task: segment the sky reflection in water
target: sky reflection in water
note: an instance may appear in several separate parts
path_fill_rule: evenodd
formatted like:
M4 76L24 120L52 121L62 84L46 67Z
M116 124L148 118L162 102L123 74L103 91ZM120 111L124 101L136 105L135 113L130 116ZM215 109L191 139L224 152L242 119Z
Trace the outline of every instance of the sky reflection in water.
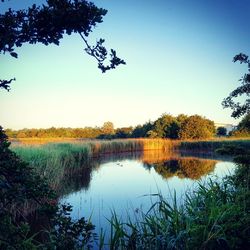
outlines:
M72 217L76 219L82 217L89 218L91 215L91 221L96 227L97 233L102 227L106 229L107 225L107 218L111 218L111 211L115 210L118 215L125 219L128 215L132 216L137 215L137 210L142 210L146 212L157 198L154 194L160 193L171 202L173 199L174 190L175 190L178 203L182 202L185 191L191 191L197 184L198 180L203 182L208 178L220 178L226 175L234 172L235 164L229 161L223 161L212 159L206 159L192 156L187 156L183 157L178 154L163 154L159 152L145 152L139 156L124 155L115 159L100 161L96 164L92 164L95 166L90 172L85 184L81 179L82 186L76 185L77 189L66 192L67 194L63 195L60 201L62 203L69 203L73 206Z

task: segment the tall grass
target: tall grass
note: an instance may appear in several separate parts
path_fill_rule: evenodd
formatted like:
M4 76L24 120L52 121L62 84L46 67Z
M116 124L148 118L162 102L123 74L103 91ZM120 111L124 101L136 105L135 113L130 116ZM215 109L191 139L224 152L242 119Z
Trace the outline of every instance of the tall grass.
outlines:
M73 141L69 143L53 143L34 145L13 144L12 148L23 160L29 163L40 176L46 177L54 188L58 187L62 179L66 176L72 176L75 174L79 174L82 169L88 169L92 167L94 158L97 159L104 155L110 154L111 155L118 154L124 152L142 152L142 161L146 163L155 162L156 154L158 161L167 160L169 159L169 152L178 149L184 150L213 151L225 145L238 145L238 146L250 149L250 140L236 140L230 141L226 140L212 141L175 141L160 139L122 139L118 140L101 140Z
M76 141L69 143L54 143L31 145L16 144L12 146L13 151L17 153L22 159L30 164L39 175L47 178L54 188L58 186L65 175L73 175L79 169L86 169L90 168L94 158L98 158L102 155L111 154L116 154L124 152L135 152L139 151L142 152L146 150L159 149L164 150L170 147L170 142L166 140L131 140L95 141L87 140L89 141Z
M220 148L231 146L232 147L239 147L246 148L250 149L250 140L243 140L235 139L233 140L214 140L194 141L180 141L179 148L179 149L184 150L201 150L205 151L207 150L214 151Z
M151 209L146 213L140 212L140 216L137 216L135 220L130 218L123 221L114 211L113 216L109 220L111 228L111 234L107 245L109 249L158 249L156 250L165 249L248 249L250 242L250 221L249 210L250 202L249 179L249 166L240 166L235 176L226 177L220 182L210 180L206 183L200 183L197 189L191 193L186 193L183 204L178 203L175 194L171 203L164 198L159 193L157 202L153 203ZM239 182L237 176L241 177Z
M58 186L61 180L65 174L68 174L76 168L78 168L85 164L88 164L92 153L90 145L86 144L82 145L75 144L61 143L56 144L48 144L40 146L19 146L13 147L13 151L17 153L23 160L29 163L40 176L48 177L49 182L53 184L52 186L54 187Z
M66 166L75 167L76 163L84 164L88 164L90 158L98 157L104 154L115 154L123 152L133 152L138 151L157 150L161 150L165 151L171 149L173 144L170 140L150 140L136 139L134 140L129 139L125 140L99 141L85 141L81 142L77 141L69 143L50 143L42 145L31 145L15 144L12 148L22 159L28 162L33 166L37 168L41 168L45 173L48 167L52 168L60 166L62 167Z

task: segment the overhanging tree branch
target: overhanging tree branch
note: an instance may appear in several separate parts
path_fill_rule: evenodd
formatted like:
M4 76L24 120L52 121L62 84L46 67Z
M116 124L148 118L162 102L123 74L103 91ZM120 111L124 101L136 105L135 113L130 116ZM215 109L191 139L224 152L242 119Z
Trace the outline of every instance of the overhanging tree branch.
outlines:
M125 61L116 56L116 52L112 50L111 48L109 65L104 65L104 63L107 58L108 54L107 50L103 45L103 43L106 41L103 39L98 40L95 46L90 46L82 33L79 33L82 39L86 45L87 46L85 49L86 53L95 58L98 62L98 68L101 69L102 73L105 73L107 70L114 69L119 65L122 64L126 64Z
M233 112L232 112L231 116L235 118L238 118L250 112L250 98L249 100L250 92L250 73L246 73L239 81L241 82L241 86L240 86L231 92L228 97L225 98L222 103L223 108L231 108ZM249 60L247 55L240 53L233 58L233 62L237 62L238 60L241 64L243 63L247 64L248 68L248 72L250 72L250 60ZM246 99L243 103L237 102L233 99L246 95Z
M105 66L104 62L108 59L107 49L103 45L105 39L100 39L95 46L91 47L86 40L91 31L98 23L102 23L103 19L107 12L105 9L96 7L93 3L83 0L47 0L47 4L40 6L34 4L26 10L19 10L17 11L10 9L3 14L0 14L0 54L8 53L13 57L17 59L18 55L15 51L15 47L20 47L25 43L33 44L40 43L45 45L54 44L59 45L60 41L65 33L70 36L73 33L79 33L81 36L86 46L85 52L96 59L98 64L98 68L104 73L108 70L116 68L119 64L125 64L125 62L117 56L115 51L111 49L109 64ZM3 88L9 91L9 84L11 83L12 79L10 80L1 80L4 84L0 88ZM6 83L8 87L6 88Z
M10 90L10 86L11 82L16 80L14 77L13 79L7 80L0 80L0 88L2 88L8 91Z

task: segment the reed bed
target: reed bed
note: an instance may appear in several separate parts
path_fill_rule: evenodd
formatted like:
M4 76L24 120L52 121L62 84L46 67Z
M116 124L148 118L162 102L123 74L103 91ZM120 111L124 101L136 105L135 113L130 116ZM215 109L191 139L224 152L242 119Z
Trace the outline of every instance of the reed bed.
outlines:
M168 159L169 152L176 150L176 149L198 151L213 151L226 145L236 145L241 148L250 148L250 140L235 140L189 141L178 141L162 139L122 139L118 140L76 140L69 142L62 142L42 144L26 145L28 144L14 144L12 148L23 160L29 163L40 176L46 177L53 188L60 186L60 181L66 176L73 176L78 171L77 169L91 168L91 161L109 154L113 155L125 152L133 153L134 152L142 152L142 161L150 163L149 162L155 161L155 152L161 152L158 156L159 160Z
M34 170L37 173L41 176L46 177L53 187L59 185L60 181L65 174L69 174L74 171L75 168L79 168L83 165L88 165L92 153L90 145L86 144L82 145L73 144L69 143L59 143L57 144L48 144L40 146L17 146L13 147L13 151L31 166Z
M248 139L241 139L243 140L237 139L221 139L217 140L191 141L180 141L179 145L179 149L182 150L197 150L204 151L208 150L211 151L215 151L219 149L219 148L228 147L238 147L250 149L250 140Z
M33 145L21 144L14 144L12 147L13 150L25 160L35 166L39 158L43 162L48 158L54 158L55 163L59 158L63 158L63 162L67 163L67 159L72 159L72 157L81 159L86 158L88 163L89 158L97 157L103 154L112 154L124 152L131 152L153 150L170 151L174 147L175 143L170 140L156 139L123 139L119 140L101 140L73 141L69 143L62 142ZM49 159L49 165L53 160L54 159Z
M81 141L85 139L80 139L64 137L60 137L52 138L54 137L46 138L32 137L30 138L10 138L10 142L14 145L42 145L50 143L58 143L62 142L64 143L66 142L71 143L77 141Z
M110 236L105 244L104 234L99 235L99 249L121 249L148 250L153 249L157 250L166 249L248 249L250 242L249 238L250 234L249 197L249 166L240 166L233 177L225 177L221 182L209 180L207 183L200 183L196 190L191 193L186 193L182 203L177 202L175 193L171 201L167 200L160 194L156 194L158 200L154 202L148 212L136 211L134 215L124 219L113 212L112 218L108 219L110 226Z
M78 168L91 168L91 161L95 158L99 158L103 155L110 154L118 154L124 152L142 152L146 150L165 150L170 148L172 144L167 140L144 140L140 139L134 140L128 139L126 140L120 140L104 141L96 140L78 141L76 140L69 143L63 142L31 145L23 144L14 144L12 147L13 151L25 161L29 163L32 168L41 176L46 177L53 187L57 187L65 175L73 175Z

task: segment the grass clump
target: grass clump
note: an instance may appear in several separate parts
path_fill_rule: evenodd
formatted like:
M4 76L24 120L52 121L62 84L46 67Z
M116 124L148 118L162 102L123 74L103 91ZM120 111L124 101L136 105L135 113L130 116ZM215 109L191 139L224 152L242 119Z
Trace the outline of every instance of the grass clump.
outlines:
M21 157L22 160L29 163L29 164L40 177L46 177L49 182L54 189L60 184L60 182L65 175L69 175L74 172L74 170L88 164L91 156L91 148L88 144L84 145L71 144L67 143L59 143L57 144L48 144L40 146L36 146L14 147L13 149L16 154Z
M91 168L91 163L95 157L95 159L107 154L116 154L124 152L133 152L159 149L166 151L172 148L172 144L169 140L147 139L149 140L135 139L134 140L128 139L121 140L111 140L107 141L103 140L92 140L81 142L77 141L69 143L51 143L39 145L16 145L12 147L13 151L23 160L28 163L35 171L38 174L42 177L46 177L54 189L56 189L65 175L69 176L74 175L77 169L85 169Z

